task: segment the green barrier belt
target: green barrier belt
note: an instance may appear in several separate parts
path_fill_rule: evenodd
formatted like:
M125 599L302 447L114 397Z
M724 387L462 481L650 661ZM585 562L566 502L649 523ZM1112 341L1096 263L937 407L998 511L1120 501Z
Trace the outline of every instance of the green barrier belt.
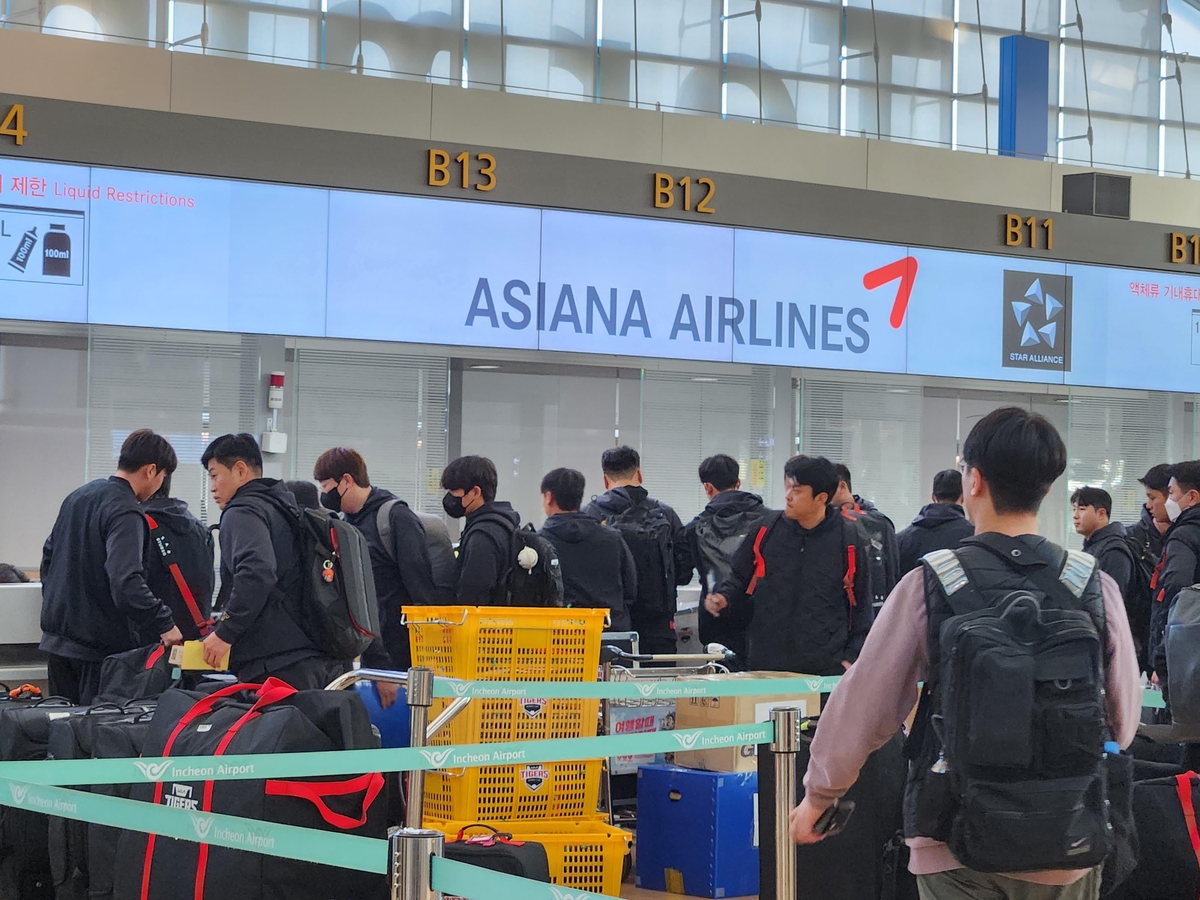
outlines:
M1165 708L1165 702L1161 691L1157 689L1147 688L1143 690L1143 700L1142 704L1144 708L1150 708L1161 709Z
M0 805L76 820L246 851L382 874L388 873L387 841L210 813L201 813L82 791L28 784L0 777Z
M470 900L615 900L608 896L544 883L492 871L441 857L433 857L432 862L432 888L449 896L460 897Z
M794 678L772 679L735 679L720 681L570 682L472 682L438 677L434 681L434 697L446 699L468 698L485 699L595 699L618 700L682 699L696 697L774 696L813 693L830 693L841 679L837 677L798 676ZM669 674L670 669L657 670Z
M462 768L590 759L617 756L631 756L768 743L773 741L773 726L770 722L644 734L422 748L244 755L162 758L0 762L0 778L45 785L80 785L174 781L215 781L355 774L380 772Z

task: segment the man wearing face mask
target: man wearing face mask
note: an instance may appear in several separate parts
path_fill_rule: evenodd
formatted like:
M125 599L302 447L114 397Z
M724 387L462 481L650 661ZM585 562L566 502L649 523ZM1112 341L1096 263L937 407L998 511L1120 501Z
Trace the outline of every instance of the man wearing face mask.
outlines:
M508 601L507 578L511 566L510 559L513 534L520 524L520 516L508 502L495 500L498 483L497 471L492 461L481 456L465 456L452 461L443 472L441 483L446 492L442 505L449 516L465 520L458 551L458 579L456 592L456 604L470 606L504 605Z
M1172 465L1165 510L1172 523L1164 537L1163 561L1155 579L1151 634L1152 648L1151 660L1160 684L1165 684L1167 679L1164 633L1171 609L1181 589L1200 582L1200 461L1189 461Z
M313 477L319 484L321 505L335 513L339 512L362 533L369 547L380 616L380 636L362 655L363 667L405 671L411 666L411 651L407 629L400 621L403 606L449 603L452 584L438 585L422 519L407 504L385 489L371 485L365 461L358 451L339 446L326 451L315 461ZM376 686L383 708L391 706L397 695L397 686L377 681ZM452 549L445 538L445 559L452 561Z

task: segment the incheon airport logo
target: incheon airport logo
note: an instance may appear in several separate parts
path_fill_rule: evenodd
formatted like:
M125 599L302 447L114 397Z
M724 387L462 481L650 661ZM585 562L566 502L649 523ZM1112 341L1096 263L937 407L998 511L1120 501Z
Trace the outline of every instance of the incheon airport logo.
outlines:
M1006 270L1004 274L1003 301L1003 327L1002 366L1012 368L1070 371L1071 360L1072 277Z

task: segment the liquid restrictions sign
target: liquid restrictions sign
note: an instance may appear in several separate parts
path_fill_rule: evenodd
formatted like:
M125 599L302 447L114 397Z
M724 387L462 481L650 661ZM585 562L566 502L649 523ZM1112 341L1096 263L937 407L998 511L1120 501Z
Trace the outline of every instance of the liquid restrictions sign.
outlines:
M63 210L0 204L0 280L41 283L82 285L84 281L85 214L81 211Z

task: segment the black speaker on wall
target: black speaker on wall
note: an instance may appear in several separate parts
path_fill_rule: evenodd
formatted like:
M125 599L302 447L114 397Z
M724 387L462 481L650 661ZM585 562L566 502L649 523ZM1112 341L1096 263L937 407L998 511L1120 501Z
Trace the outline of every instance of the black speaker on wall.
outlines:
M1093 172L1063 175L1062 212L1125 219L1130 219L1130 202L1131 178L1127 176Z

